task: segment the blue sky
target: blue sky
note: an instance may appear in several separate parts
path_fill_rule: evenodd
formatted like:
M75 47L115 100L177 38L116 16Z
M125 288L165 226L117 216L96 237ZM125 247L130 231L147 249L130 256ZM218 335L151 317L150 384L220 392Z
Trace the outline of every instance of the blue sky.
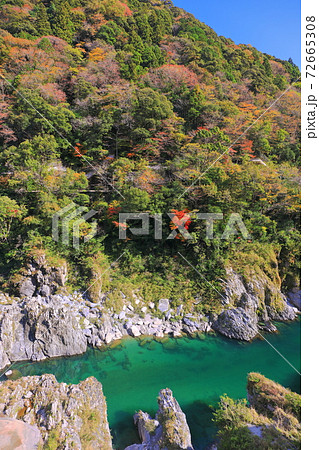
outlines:
M182 8L191 13L197 18L213 28L217 34L230 38L237 44L243 43L252 45L261 51L285 60L291 57L296 64L300 67L300 0L268 0L264 1L252 0L223 0L172 0L175 5Z

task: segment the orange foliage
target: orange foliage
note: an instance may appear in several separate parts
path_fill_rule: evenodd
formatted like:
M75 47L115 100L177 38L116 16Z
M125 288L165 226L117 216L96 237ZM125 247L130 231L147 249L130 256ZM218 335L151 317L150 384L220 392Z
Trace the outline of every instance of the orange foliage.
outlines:
M74 146L74 150L73 155L77 157L83 157L83 155L88 151L86 150L80 150L80 147L82 147L82 145L78 143Z
M89 52L88 59L90 61L101 61L105 58L106 52L102 49L100 47L96 47L96 48Z

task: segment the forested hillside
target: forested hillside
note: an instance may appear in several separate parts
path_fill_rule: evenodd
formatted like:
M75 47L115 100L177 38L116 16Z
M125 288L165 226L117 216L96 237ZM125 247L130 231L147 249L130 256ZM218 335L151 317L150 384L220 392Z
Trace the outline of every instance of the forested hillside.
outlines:
M285 291L299 285L299 236L300 94L299 71L292 61L283 61L261 52L249 45L237 45L231 40L221 36L169 1L151 0L47 0L0 0L0 231L1 249L0 268L2 289L16 294L27 264L42 257L50 267L67 266L68 279L63 289L84 291L94 282L87 294L96 301L106 292L112 305L122 302L119 290L128 295L138 288L148 301L165 297L191 305L195 300L204 311L218 310L220 300L219 293L229 267L249 278L253 272L264 273ZM96 211L97 233L93 239L83 242L91 228L87 222L81 225L81 244L79 250L52 239L52 215L72 202ZM175 225L166 214L174 211L179 218L186 212L223 213L224 219L214 223L215 239L206 239L204 222L193 220L187 225L195 239L186 241L179 233L176 239L165 240ZM119 240L119 212L139 212L150 212L150 236L132 236L129 231L126 240ZM251 236L247 241L240 234L230 239L220 239L231 212L240 214ZM163 214L163 240L154 240L154 214ZM211 284L200 278L178 253L183 255ZM105 270L121 256L111 270ZM282 97L270 108L268 107L283 93Z

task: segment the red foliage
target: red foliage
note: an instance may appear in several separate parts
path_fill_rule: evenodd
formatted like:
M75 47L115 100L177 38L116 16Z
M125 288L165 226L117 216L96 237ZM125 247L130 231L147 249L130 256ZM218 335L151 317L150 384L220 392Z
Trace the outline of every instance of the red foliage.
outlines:
M74 150L73 155L77 157L83 157L83 155L88 151L86 150L80 150L80 147L82 147L82 145L78 143L74 146Z
M176 210L175 209L171 210L175 215L171 220L172 222L170 226L172 230L178 229L178 227L182 227L188 230L191 223L191 220L188 209L180 210ZM178 239L184 239L181 235L177 234L175 238Z
M8 103L4 101L0 102L0 136L3 140L5 144L11 141L14 141L18 138L16 138L13 130L9 128L7 124L5 123L9 115L9 103Z
M60 89L58 84L54 83L47 83L44 85L39 86L39 90L42 97L49 102L55 104L62 103L66 102L66 94Z
M118 215L121 209L121 207L117 206L119 207L109 206L107 212L107 217L109 218L113 218L113 217ZM113 223L115 223L114 221Z
M150 70L149 74L144 77L145 81L152 86L165 91L170 90L177 91L183 84L189 87L193 87L199 83L198 76L188 68L182 65L167 64L155 69Z
M126 229L128 228L128 225L124 223L120 223L116 221L112 221L113 224L115 224L115 226L119 228Z
M123 6L124 10L124 16L128 17L133 15L133 13L129 7L128 6L128 5L122 2L119 2L120 5Z
M90 61L87 66L84 70L80 71L78 76L84 79L91 84L91 85L100 89L105 88L110 84L114 84L120 81L120 77L118 65L114 58L112 54L105 54L104 59L99 61ZM74 81L77 82L77 79Z
M243 142L238 144L238 146L240 149L242 154L247 154L251 157L253 157L255 156L253 151L252 148L253 142L254 141L245 139Z

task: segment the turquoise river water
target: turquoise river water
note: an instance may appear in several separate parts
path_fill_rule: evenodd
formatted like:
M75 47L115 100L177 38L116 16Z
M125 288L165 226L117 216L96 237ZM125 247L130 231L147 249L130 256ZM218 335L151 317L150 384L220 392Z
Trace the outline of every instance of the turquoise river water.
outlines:
M76 357L60 358L36 363L24 362L14 366L24 375L39 375L45 373L53 373L59 382L77 383L89 376L94 376L102 383L108 406L108 417L115 447L120 450L133 443L139 443L132 416L139 408L153 415L157 409L157 396L160 389L170 387L186 415L191 431L195 450L203 450L217 432L212 419L212 411L209 405L216 405L220 396L225 393L234 398L244 398L246 394L246 375L252 371L257 371L295 391L300 392L300 377L289 364L282 359L265 340L258 339L249 344L226 339L220 336L207 335L196 339L187 338L171 339L166 338L160 342L147 338L136 340L129 338L122 341L120 345L104 350L89 349L85 354ZM300 321L287 324L277 324L280 333L265 335L268 341L282 353L299 372L300 370Z

